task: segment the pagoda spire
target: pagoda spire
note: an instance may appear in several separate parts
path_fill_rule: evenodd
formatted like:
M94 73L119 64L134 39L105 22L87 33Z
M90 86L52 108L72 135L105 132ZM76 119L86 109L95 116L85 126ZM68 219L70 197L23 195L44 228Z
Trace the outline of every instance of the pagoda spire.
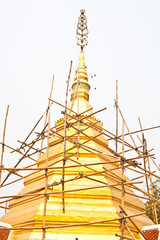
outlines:
M85 14L85 10L81 10L80 13L80 15L78 21L76 33L77 43L78 46L80 46L80 52L79 61L75 76L73 84L72 83L71 102L70 104L71 106L74 101L74 107L75 109L77 105L76 102L79 101L79 106L82 111L84 111L91 107L91 105L89 103L89 94L90 86L88 82L88 78L85 64L84 59L84 48L88 43L88 33L87 20Z

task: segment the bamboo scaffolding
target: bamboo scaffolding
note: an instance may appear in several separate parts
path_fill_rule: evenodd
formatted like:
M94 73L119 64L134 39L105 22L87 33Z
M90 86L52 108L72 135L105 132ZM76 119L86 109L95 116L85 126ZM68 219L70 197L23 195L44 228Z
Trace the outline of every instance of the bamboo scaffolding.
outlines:
M65 181L65 183L71 181L78 180L79 178L91 176L99 174L100 176L103 172L104 173L109 170L107 170L107 169L103 171L96 171L93 173L84 175L83 173L83 175L79 175L74 178L69 179ZM49 184L48 187L56 186L60 184L61 184L61 180L58 184L58 181L57 183ZM40 188L39 188L34 191L29 192L31 193L37 192L45 189L44 188L44 187ZM78 163L79 165L77 165L74 167L78 166L76 167L82 166L84 165L79 163L79 162L72 160L73 161ZM0 204L2 204L8 201L11 201L9 200L5 200L7 201L0 202ZM102 164L104 163L97 163L94 165ZM94 169L89 168L89 169L94 170ZM93 165L91 164L86 164L89 165ZM48 168L47 168L48 170L50 169ZM70 165L69 167L71 167ZM43 169L44 171L44 168ZM107 175L108 177L108 174Z
M42 230L42 240L45 240L46 230L53 228L61 228L87 225L119 220L122 222L121 229L121 235L115 235L123 239L136 239L127 225L123 220L127 218L130 219L134 217L142 215L143 213L128 216L124 210L125 194L129 194L135 197L146 199L151 199L155 201L154 193L151 188L152 195L150 192L139 191L141 189L135 186L137 184L141 184L143 181L134 181L143 177L152 179L152 175L158 177L154 172L151 172L150 165L148 170L139 166L139 164L134 160L141 159L145 160L153 157L155 154L148 154L149 152L143 140L142 146L137 147L132 135L133 133L129 129L125 121L121 111L118 105L118 82L116 82L116 135L97 125L98 121L95 122L91 121L93 115L107 109L105 108L84 116L83 114L93 109L92 108L81 113L79 113L79 77L77 81L77 88L75 98L77 95L77 112L75 112L71 109L67 107L68 91L71 68L71 65L67 83L65 106L51 99L51 93L49 98L48 107L45 113L46 115L45 124L47 120L47 115L50 114L49 110L50 102L54 102L64 108L64 123L58 124L54 127L50 129L50 117L48 117L48 130L45 130L46 123L43 130L40 134L39 132L36 139L29 143L21 142L21 147L17 150L12 148L13 152L18 152L23 155L22 159L26 158L31 156L21 153L20 149L26 145L28 148L27 153L32 150L35 150L34 154L40 151L33 147L33 145L42 139L41 147L45 138L47 138L46 167L38 167L36 168L27 166L19 169L17 164L14 168L7 168L1 167L0 170L6 170L11 172L7 176L12 173L16 174L19 171L35 171L30 174L36 174L37 172L45 170L45 186L21 195L13 196L12 195L0 197L0 199L7 199L6 201L0 202L0 204L7 203L13 199L28 198L32 199L38 197L44 198L43 225L39 228L27 228L29 229L38 229ZM122 192L122 218L109 219L96 222L77 224L73 224L58 226L46 226L47 197L51 195L58 194L62 195L62 205L63 213L65 213L65 194L71 194L80 191L103 188L106 187L114 188ZM49 158L48 154L49 148L49 136L51 136L51 132L64 142L64 149L62 153L63 158L55 162L57 163L48 164ZM116 143L116 149L115 151L111 149L105 144L101 144L104 148L108 150L111 154L106 153L106 151L101 151L85 144L91 141L96 142L98 137L104 135L108 137L112 136ZM81 178L85 178L90 181L95 182L101 185L76 189L66 190L64 189L64 185L68 182L73 181L77 181ZM81 153L80 148L87 151L89 153L102 158L105 162L83 164L78 161ZM80 173L73 178L65 180L65 169L74 169L84 167L94 172L88 174ZM62 181L50 184L48 184L48 170L55 171L62 171ZM143 175L133 178L130 183L125 180L124 172L125 168ZM106 177L110 177L114 183L110 184L104 181L92 178L96 175L100 175ZM122 118L122 135L118 136L118 117L117 115L118 109ZM145 197L139 196L136 194L126 191L124 186L129 186L137 191L145 193ZM93 137L88 136L84 131L89 128L92 128L100 133ZM134 150L140 155L133 158L125 158L123 154L129 152ZM69 136L67 136L66 128L72 128L77 132ZM134 146L125 141L123 137L128 135L130 135ZM51 187L56 186L62 184L62 191L55 191L51 190ZM118 167L106 169L105 165L110 164L116 164L121 163ZM105 170L101 171L94 169L93 166L103 165ZM124 228L125 226L132 238L124 235ZM118 154L118 143L122 143L122 152ZM120 169L122 173L121 177L112 171ZM73 143L73 147L66 149L67 142ZM72 161L76 165L66 165L66 160ZM54 164L62 162L62 166L56 166L52 167ZM124 134L124 126L128 129L128 134ZM88 139L80 143L80 134L82 134L82 139ZM20 179L13 181L10 184L24 179L20 175ZM58 132L64 128L64 136ZM79 129L82 125L87 126L83 129ZM75 150L75 153L69 154L71 150ZM26 228L20 227L19 230L26 230ZM56 127L60 127L56 131L52 130ZM0 206L0 208L10 209L7 207ZM124 150L124 146L128 147L130 149ZM143 153L138 149L143 147ZM77 160L71 159L73 155ZM2 187L8 185L3 183L2 183ZM154 203L153 205L155 210L156 203ZM140 232L135 224L134 227ZM28 139L33 131L32 130L27 139ZM18 228L11 228L14 230L18 230ZM160 201L156 200L157 205ZM144 136L143 131L141 127L141 131ZM68 114L67 109L71 112ZM42 154L42 146L40 152ZM38 162L34 158L33 161ZM138 171L138 167L142 172ZM115 159L117 160L110 159L110 157ZM45 136L46 132L48 136ZM52 156L56 158L56 155ZM41 191L45 190L44 193ZM18 165L20 160L19 158ZM51 90L52 91L52 85Z
M5 119L4 127L3 131L2 146L1 155L1 159L0 166L3 166L3 158L5 148L4 150L5 145L4 142L5 142L5 138L6 128L7 120L9 109L9 104L7 107ZM1 178L2 172L0 169L0 185L1 183Z
M25 139L25 140L21 142L25 143L34 131L37 126L42 119L45 115L48 110L48 107L46 110L36 123ZM23 144L21 144L21 147L20 145L19 150L22 148L23 148ZM14 152L13 150L11 153ZM42 131L41 134L42 136Z
M75 118L69 114L68 115L69 119L76 119L77 121L72 123L72 125L77 123L78 121L82 122L82 119L78 120L80 119ZM105 129L101 127L101 129L105 131L115 137L114 138L114 140L116 136L112 133ZM133 150L134 148L134 147L128 143L126 142L125 141L125 145L132 148ZM51 99L50 100L65 108L65 106ZM90 127L92 127L90 125L86 124L86 122L84 122L82 123ZM102 133L108 137L109 135L104 133ZM76 112L74 112L73 110L71 111L75 113L75 114L76 116ZM91 122L88 118L87 121ZM120 137L117 141L121 140ZM72 109L67 108L66 109L70 110ZM59 126L64 124L62 123L63 124L59 124ZM92 114L98 113L96 112ZM85 118L88 117L87 115Z
M30 147L30 145L29 145L25 142L19 141L21 140L18 140L16 141L24 145L23 149L26 147ZM33 147L29 150L34 150L35 152L33 153L37 154L35 153L42 151L34 147ZM17 151L18 153L18 148ZM36 160L35 159L35 161L36 161Z
M10 145L4 144L4 146L14 151L15 152L19 153L25 157L23 158L28 158L36 162L37 162L36 159L30 157L30 156L23 154L20 150L16 149L13 149L15 148L8 146ZM1 141L0 144L2 144L3 146L3 144Z
M34 140L32 144L30 147L22 157L23 158L20 158L16 165L14 167L15 169L24 158L32 147L35 143ZM12 173L9 173L4 180L1 185L2 187L3 185L11 174ZM43 133L43 132L47 126L47 124L42 131L41 133ZM36 138L38 139L39 138L41 134Z

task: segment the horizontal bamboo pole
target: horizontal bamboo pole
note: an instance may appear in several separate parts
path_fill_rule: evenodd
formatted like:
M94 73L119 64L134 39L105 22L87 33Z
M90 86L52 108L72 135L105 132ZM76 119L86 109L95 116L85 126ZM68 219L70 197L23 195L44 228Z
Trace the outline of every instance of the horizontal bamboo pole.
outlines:
M0 206L0 208L1 208L9 210L9 208L8 207Z
M64 168L74 168L79 167L92 166L108 164L118 163L121 161L119 160L115 161L107 162L100 162L92 163L77 165L62 166L54 167L48 167L47 170L63 169ZM25 171L30 170L28 171L37 170L45 170L47 169L43 167L42 169L42 167L32 168L25 168L27 167L21 168L7 168L1 167L3 168L0 168L2 170L7 170L11 171L9 170L13 171L11 170L18 171L23 171L23 170Z
M46 192L45 194L48 195L61 194L62 192L69 193L73 192L82 191L96 189L107 187L110 187L120 185L123 183L121 182L117 182L119 183L111 184L107 184L104 186L105 185L101 186L95 186L86 188L82 188L69 190L62 191ZM44 196L44 194L39 193L38 194L34 193L35 194L25 193L27 194L15 195L17 196L13 195L0 197L0 199L7 198L17 199L20 198L31 196ZM125 182L122 184L127 185L133 185L133 183L129 182ZM134 184L143 183L141 182L135 182Z
M97 221L84 223L70 224L63 225L51 226L46 226L45 229L63 228L71 227L82 226L97 224L105 223L107 222L118 221L122 219L123 218L119 217L117 218L109 219ZM42 230L42 227L15 227L13 228L6 228L9 230ZM127 216L126 215L125 219L131 218L129 219L136 217L146 214L146 212L143 212L139 213ZM0 229L6 229L5 227L1 227L0 225Z

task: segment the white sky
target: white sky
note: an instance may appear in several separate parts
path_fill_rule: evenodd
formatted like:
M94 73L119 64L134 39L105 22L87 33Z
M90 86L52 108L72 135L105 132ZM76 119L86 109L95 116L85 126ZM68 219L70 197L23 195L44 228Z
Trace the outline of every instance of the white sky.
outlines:
M76 29L78 17L80 13L80 9L85 9L88 22L89 36L89 44L85 49L85 60L87 67L88 75L95 72L96 76L95 80L90 79L91 88L90 95L90 100L95 110L99 109L106 106L107 110L102 114L96 115L103 120L105 128L115 132L115 111L114 104L116 79L119 79L119 104L131 131L139 129L138 116L140 116L144 128L153 126L160 125L160 109L159 105L160 99L160 72L159 68L160 64L160 1L152 0L103 0L83 0L79 1L75 0L61 0L57 1L51 0L18 0L0 0L0 79L1 83L0 92L0 136L2 140L2 134L5 115L7 104L10 104L6 136L6 143L17 148L17 139L23 140L45 110L48 102L52 75L55 74L55 81L52 98L64 104L66 84L69 70L70 60L73 60L72 80L77 66L79 53L79 48L76 44ZM146 134L148 141L149 148L155 147L156 156L158 162L160 156L159 149L160 129L156 129L151 132ZM57 118L61 116L60 109L56 112L52 113L52 126ZM8 159L6 156L5 161L12 163L12 158Z

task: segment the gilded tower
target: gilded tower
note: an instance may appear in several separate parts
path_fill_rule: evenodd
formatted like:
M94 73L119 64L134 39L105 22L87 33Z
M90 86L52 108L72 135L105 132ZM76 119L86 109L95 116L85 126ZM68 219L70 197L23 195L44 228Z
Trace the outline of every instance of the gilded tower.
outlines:
M119 168L119 157L110 149L105 136L102 122L96 118L96 114L89 102L89 93L90 87L87 74L84 57L84 48L87 44L88 31L85 11L81 10L77 28L77 42L80 47L80 52L79 61L72 88L70 103L64 109L64 117L56 121L55 127L49 129L50 133L48 151L39 157L37 161L37 171L33 171L31 174L24 178L24 187L10 203L10 211L2 217L1 221L11 224L14 229L11 236L11 240L38 240L43 239L52 240L107 240L120 239L114 234L121 234L121 221L119 205L121 204L122 188L122 182L121 171ZM129 178L125 177L125 199L124 203L126 211L130 215L138 214L135 220L140 229L144 226L153 224L151 220L145 215L140 214L145 211L145 206L141 200L134 196ZM46 169L46 157L48 162L46 174L48 178L47 185L47 192L45 192L45 196L47 196L45 214L45 223L44 225L44 190L45 182L44 171L39 169ZM141 239L138 231L132 224L128 223L129 227L134 235L135 239ZM125 230L123 234L128 235ZM42 239L43 231L45 232Z

